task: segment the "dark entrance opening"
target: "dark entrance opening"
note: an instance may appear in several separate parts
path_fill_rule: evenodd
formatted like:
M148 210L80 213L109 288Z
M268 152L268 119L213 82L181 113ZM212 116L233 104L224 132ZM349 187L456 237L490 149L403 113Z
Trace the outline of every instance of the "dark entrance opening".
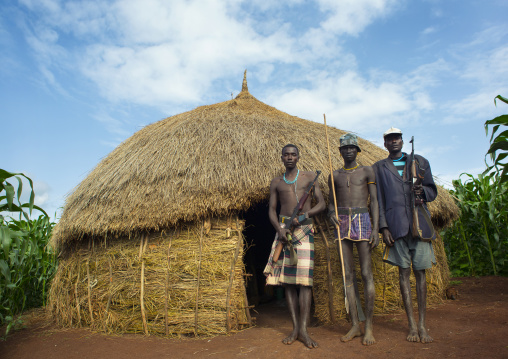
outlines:
M242 214L245 221L245 228L243 232L245 239L245 244L247 249L244 258L246 271L249 275L246 279L247 294L250 305L257 305L269 302L275 299L281 299L283 288L281 287L265 286L266 280L263 271L267 263L270 253L271 248L275 235L275 230L269 221L268 212L268 201L263 201L254 205Z

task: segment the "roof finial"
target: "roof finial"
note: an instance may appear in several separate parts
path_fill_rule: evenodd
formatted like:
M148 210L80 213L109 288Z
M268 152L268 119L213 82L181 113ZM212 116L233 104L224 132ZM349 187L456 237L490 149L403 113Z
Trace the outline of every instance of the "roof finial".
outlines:
M247 80L246 78L247 70L244 71L244 76L242 86L242 91L240 92L248 92Z

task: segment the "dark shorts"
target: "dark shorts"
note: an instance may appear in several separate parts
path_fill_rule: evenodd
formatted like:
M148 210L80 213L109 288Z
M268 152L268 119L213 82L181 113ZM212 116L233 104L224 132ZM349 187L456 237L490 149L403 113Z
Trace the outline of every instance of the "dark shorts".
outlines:
M421 270L431 268L432 264L436 264L436 260L431 242L424 242L418 239L414 239L410 231L407 236L396 239L393 247L385 246L385 252L384 250L383 260L388 263L403 268L411 268L411 264L414 270Z

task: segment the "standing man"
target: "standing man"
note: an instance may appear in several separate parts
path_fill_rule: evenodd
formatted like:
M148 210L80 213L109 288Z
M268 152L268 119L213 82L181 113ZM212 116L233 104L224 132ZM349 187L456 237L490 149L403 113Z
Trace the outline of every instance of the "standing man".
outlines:
M432 244L412 235L413 216L411 201L410 163L410 159L407 154L402 152L403 143L401 130L392 127L384 133L384 145L389 153L389 157L374 164L374 168L376 175L379 206L380 211L379 218L380 231L386 246L383 261L399 267L400 290L408 319L409 328L408 341L413 342L429 343L434 341L427 332L425 321L427 288L425 270L432 267L436 262L433 250ZM421 185L415 185L413 189L418 204L422 204L423 210L428 211L425 203L435 200L437 191L428 161L420 155L414 155L415 159L424 175ZM413 314L410 283L410 277L411 265L415 276L419 318L418 324L415 323ZM420 221L423 237L428 237L432 230L425 221Z
M314 186L314 197L317 203L312 207L312 195L305 203L302 212L294 221L295 229L291 235L293 241L288 241L287 236L290 232L288 222L298 202L304 195L306 189L315 177L315 173L300 171L297 167L299 152L297 146L290 144L283 147L281 159L286 169L284 175L273 179L270 186L269 213L269 219L276 231L276 235L268 262L264 272L267 277L267 285L284 285L287 302L293 324L293 332L283 340L283 344L291 344L297 339L304 343L308 348L315 348L319 345L310 338L307 332L312 296L314 257L313 222L311 218L325 209L325 202L317 181ZM277 262L273 262L273 255L278 242L284 243L285 247ZM278 217L276 211L278 202L280 206L280 212Z
M374 307L375 290L372 269L371 252L379 243L379 209L377 199L377 193L374 170L368 166L358 166L356 160L357 154L362 151L358 145L357 136L353 134L346 134L340 137L340 153L344 161L344 167L333 172L333 178L335 189L339 222L336 220L331 177L329 177L329 209L328 214L331 219L340 225L340 237L335 240L341 240L343 257L347 300L349 304L349 311L352 323L352 328L345 336L341 337L341 341L345 342L362 335L358 315L356 294L354 289L355 271L353 256L353 244L356 244L359 257L364 288L366 311L365 333L362 343L367 346L375 343L372 324ZM370 211L373 217L369 217L368 201L370 195ZM337 241L337 247L341 244Z

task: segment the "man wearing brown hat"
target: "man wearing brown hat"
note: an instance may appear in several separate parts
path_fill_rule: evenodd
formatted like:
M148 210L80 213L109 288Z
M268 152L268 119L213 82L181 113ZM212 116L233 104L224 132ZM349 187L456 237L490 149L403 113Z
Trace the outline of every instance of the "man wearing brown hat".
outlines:
M431 224L420 220L421 230L420 235L415 235L413 231L413 197L428 219L429 214L425 203L435 200L437 193L437 189L433 179L429 163L426 159L418 155L413 156L423 176L421 184L413 185L411 179L410 156L402 151L403 143L401 130L392 127L384 133L384 145L389 153L388 158L376 162L373 166L376 174L379 208L379 226L386 246L383 261L399 267L400 290L408 319L409 328L408 341L413 342L429 343L433 341L432 337L428 334L425 322L426 312L426 282L425 269L431 268L436 261L430 240L436 237ZM414 320L411 295L410 278L411 266L415 275L419 317L418 325ZM425 242L422 238L429 239Z
M346 295L349 306L349 312L352 324L352 329L340 339L345 342L362 335L357 307L361 310L361 303L357 302L357 297L354 289L355 279L355 270L353 258L353 244L357 246L365 294L365 333L362 343L367 346L375 343L372 326L375 291L372 269L371 252L378 244L379 240L378 228L378 215L379 209L377 201L377 194L374 170L368 166L359 166L356 161L357 155L361 152L356 135L348 133L340 137L340 151L345 166L333 172L333 183L335 187L338 221L335 212L331 176L329 178L329 215L332 220L339 224L337 246L342 245L342 249L345 277ZM370 216L367 206L370 197Z

